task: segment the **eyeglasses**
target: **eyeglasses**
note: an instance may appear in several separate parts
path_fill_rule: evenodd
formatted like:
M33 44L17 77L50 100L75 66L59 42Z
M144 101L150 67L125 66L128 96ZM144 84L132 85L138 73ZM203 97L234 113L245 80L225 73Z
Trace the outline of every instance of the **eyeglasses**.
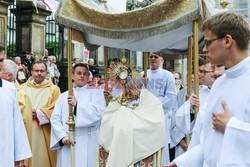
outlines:
M78 75L89 76L89 73L85 72L77 72L76 74Z
M199 70L199 73L204 74L202 73L207 74L214 71L201 70Z
M31 70L37 73L39 72L42 73L46 72L46 70Z
M209 46L215 41L221 39L225 37L226 36L223 36L221 37L209 40L204 39L205 45L206 46L208 47Z
M157 59L160 57L158 56L151 55L150 58L150 59L154 59L152 58Z

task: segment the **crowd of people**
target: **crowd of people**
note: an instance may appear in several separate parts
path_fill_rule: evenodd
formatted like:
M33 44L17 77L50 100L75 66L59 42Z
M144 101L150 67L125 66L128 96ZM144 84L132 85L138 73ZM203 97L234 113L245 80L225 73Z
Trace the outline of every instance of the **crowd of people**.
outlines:
M2 113L0 119L3 127L0 133L3 142L0 148L0 161L3 166L30 167L71 167L70 145L74 145L74 159L76 167L195 167L203 167L250 166L250 145L248 141L250 134L250 111L249 102L250 63L248 50L250 38L250 30L249 25L241 15L230 12L224 12L211 17L204 22L202 28L205 44L203 50L207 58L199 60L199 94L194 94L194 86L192 82L192 94L187 97L187 87L181 84L182 76L180 72L170 72L162 68L164 60L162 52L151 52L149 57L150 67L145 76L144 72L139 73L122 60L114 59L109 66L109 84L113 86L105 89L102 82L97 83L89 77L100 78L99 71L94 65L94 60L90 58L88 64L81 63L80 59L74 59L72 72L73 88L73 95L69 96L67 91L61 94L58 84L60 73L56 66L56 58L52 56L45 56L42 61L26 51L24 60L19 57L15 57L14 61L6 59L4 47L0 45L0 103ZM74 139L70 138L69 127L67 123L69 106L73 107L73 115L75 122ZM199 111L196 116L197 108Z
M60 73L57 67L56 62L56 57L52 55L50 56L48 56L48 52L45 48L45 56L34 55L34 54L28 51L25 51L22 56L18 56L14 57L13 61L15 62L18 67L17 77L16 79L19 84L22 84L26 82L31 75L31 68L33 63L37 62L42 61L47 64L48 68L48 77L50 77L51 78L53 83L57 85L59 81L60 75Z

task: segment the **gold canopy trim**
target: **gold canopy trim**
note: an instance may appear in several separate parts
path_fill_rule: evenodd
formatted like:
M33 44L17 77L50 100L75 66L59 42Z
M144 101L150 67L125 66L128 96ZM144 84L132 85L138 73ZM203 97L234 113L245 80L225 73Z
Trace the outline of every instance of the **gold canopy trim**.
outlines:
M120 13L112 13L101 11L93 7L78 0L66 0L62 1L56 14L56 22L61 25L72 28L81 32L95 35L107 38L118 39L126 39L143 38L152 36L167 32L177 28L194 20L202 18L200 0L162 0L144 8L132 11Z
M155 24L160 23L167 20L172 19L190 10L195 8L195 0L165 0L161 2L153 4L147 7L137 10L128 12L118 13L108 13L100 11L78 2L77 1L67 0L63 8L63 15L69 16L75 19L83 21L105 29L123 29L140 28L148 26Z

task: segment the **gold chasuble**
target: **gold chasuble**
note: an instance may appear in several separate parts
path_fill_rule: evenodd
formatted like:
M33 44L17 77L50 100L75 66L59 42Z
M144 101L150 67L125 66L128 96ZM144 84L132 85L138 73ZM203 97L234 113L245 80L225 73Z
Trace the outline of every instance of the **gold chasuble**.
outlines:
M20 109L24 123L27 134L29 141L30 146L32 149L32 107L31 102L26 92L18 86L17 89L17 96ZM29 165L31 162L31 158L25 160L25 166L27 167L31 166Z
M21 93L21 91L25 91L30 100L32 109L41 110L45 114L48 119L50 119L52 113L54 108L55 103L59 97L60 93L60 89L52 83L51 79L47 79L41 84L34 84L31 76L27 82L21 85L21 90L18 91L20 92L19 99L19 103L22 111L23 117L29 138L33 138L30 141L30 145L32 142L32 161L26 162L26 167L56 167L56 151L50 151L50 131L51 127L50 123L42 125L38 125L36 119L31 120L30 116L32 116L32 111L28 105L29 103L27 99L25 99L25 94ZM29 108L29 110L25 110L25 108Z

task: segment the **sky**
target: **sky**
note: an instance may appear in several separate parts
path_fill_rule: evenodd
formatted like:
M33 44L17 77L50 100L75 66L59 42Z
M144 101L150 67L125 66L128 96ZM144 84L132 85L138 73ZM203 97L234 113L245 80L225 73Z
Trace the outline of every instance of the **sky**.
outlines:
M126 0L107 0L107 3L113 7L113 8L118 10L118 11L122 12L126 11Z

